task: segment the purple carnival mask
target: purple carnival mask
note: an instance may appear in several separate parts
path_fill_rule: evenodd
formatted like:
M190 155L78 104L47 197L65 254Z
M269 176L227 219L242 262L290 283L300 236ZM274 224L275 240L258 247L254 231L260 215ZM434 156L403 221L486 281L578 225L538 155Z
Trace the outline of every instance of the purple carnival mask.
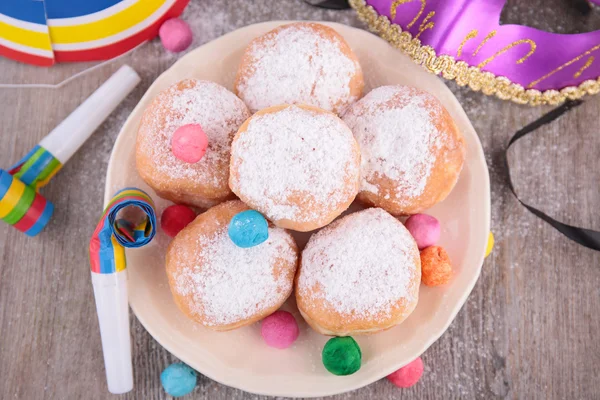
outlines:
M473 89L524 104L556 104L568 99L573 99L600 92L600 31L577 34L558 34L518 25L499 25L500 15L506 0L349 0L350 4L370 28L392 44L408 53L413 59L432 72L457 81L458 85L468 85Z

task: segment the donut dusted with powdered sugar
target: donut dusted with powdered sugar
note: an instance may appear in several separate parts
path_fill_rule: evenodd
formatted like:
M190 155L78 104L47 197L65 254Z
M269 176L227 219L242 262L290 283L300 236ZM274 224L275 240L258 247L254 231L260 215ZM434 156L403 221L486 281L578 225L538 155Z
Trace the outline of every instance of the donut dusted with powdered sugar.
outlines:
M296 244L290 234L283 229L270 226L268 232L268 239L261 244L248 248L239 247L228 236L228 227L231 220L236 214L249 209L242 201L234 200L217 205L199 216L176 236L169 246L166 258L166 272L175 303L186 316L211 329L221 331L230 330L253 323L273 313L284 303L291 293L298 260L298 252Z
M239 127L250 115L244 103L232 93L216 83L192 79L185 79L160 92L145 111L138 130L136 148L136 164L138 172L144 181L160 196L174 202L205 208L233 197L228 185L231 142ZM206 152L197 162L189 162L177 157L172 147L173 135L179 128L195 124L200 126L208 141Z
M309 325L319 333L338 336L374 333L390 328L400 323L411 314L417 305L421 274L419 251L413 237L399 220L380 208L370 208L341 218L312 235L301 256L301 262L296 279L295 291L298 308Z
M342 118L351 129L361 149L361 186L358 199L370 205L383 208L392 214L405 215L418 213L441 201L451 192L457 181L465 159L465 145L461 134L449 113L433 95L419 89L398 85L376 88L343 112Z
M283 104L310 104L326 110L338 113L361 96L364 85L362 71L356 57L341 35L331 28L320 24L301 22L281 26L253 40L247 48L245 52L238 70L235 86L236 93L247 105L252 112L268 107Z
M255 114L241 126L232 143L230 171L230 186L233 192L248 205L260 212L278 226L299 231L309 231L326 225L347 209L354 199L358 191L360 167L360 150L349 128L334 114L311 106L303 105L283 105L264 109Z

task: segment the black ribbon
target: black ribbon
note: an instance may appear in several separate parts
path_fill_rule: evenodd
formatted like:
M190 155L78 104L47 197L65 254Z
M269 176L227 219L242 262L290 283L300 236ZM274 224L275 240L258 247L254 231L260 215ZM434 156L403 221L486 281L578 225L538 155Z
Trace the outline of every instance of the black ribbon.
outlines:
M508 160L508 150L516 141L541 127L554 121L567 112L583 103L581 100L570 100L539 118L516 132L510 140L504 152L509 188L519 202L531 212L535 215L548 223L565 236L579 244L594 250L600 251L600 232L588 229L568 225L558 221L539 210L523 202L516 193L512 180Z
M304 0L304 2L310 5L317 7L326 9L339 10L351 8L350 7L348 0Z

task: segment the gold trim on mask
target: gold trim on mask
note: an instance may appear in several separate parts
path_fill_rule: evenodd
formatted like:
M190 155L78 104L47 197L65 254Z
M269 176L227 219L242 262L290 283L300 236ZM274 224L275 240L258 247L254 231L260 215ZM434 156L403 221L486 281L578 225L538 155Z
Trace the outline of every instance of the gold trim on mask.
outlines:
M560 90L549 90L541 91L534 89L525 89L522 85L511 82L507 77L497 76L490 72L481 71L479 67L469 66L465 61L457 61L454 57L447 55L438 56L433 48L426 45L422 45L420 40L416 38L396 24L392 24L386 16L379 15L373 7L366 4L365 0L349 0L350 5L355 9L360 19L367 24L370 30L378 34L392 45L404 52L416 62L433 74L440 75L449 80L455 80L458 85L463 86L468 85L473 91L481 91L487 95L495 95L502 100L511 100L519 104L540 105L546 104L555 105L570 99L578 99L586 95L592 95L600 92L600 78L587 80L576 86L566 87ZM528 42L531 46L530 52L525 58L535 52L535 45ZM407 1L395 1L396 6L405 3ZM480 47L488 40L488 36L480 46ZM423 27L420 33L428 28ZM587 63L593 63L593 59ZM548 77L544 76L540 81ZM493 36L490 32L489 36Z

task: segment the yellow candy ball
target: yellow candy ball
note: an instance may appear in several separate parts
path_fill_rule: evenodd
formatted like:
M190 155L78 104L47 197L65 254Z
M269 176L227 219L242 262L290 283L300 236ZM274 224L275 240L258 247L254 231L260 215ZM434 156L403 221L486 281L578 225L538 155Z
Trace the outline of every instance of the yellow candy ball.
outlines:
M493 232L490 232L488 238L487 246L486 248L485 257L488 257L491 252L492 252L494 245L494 237L492 233Z

